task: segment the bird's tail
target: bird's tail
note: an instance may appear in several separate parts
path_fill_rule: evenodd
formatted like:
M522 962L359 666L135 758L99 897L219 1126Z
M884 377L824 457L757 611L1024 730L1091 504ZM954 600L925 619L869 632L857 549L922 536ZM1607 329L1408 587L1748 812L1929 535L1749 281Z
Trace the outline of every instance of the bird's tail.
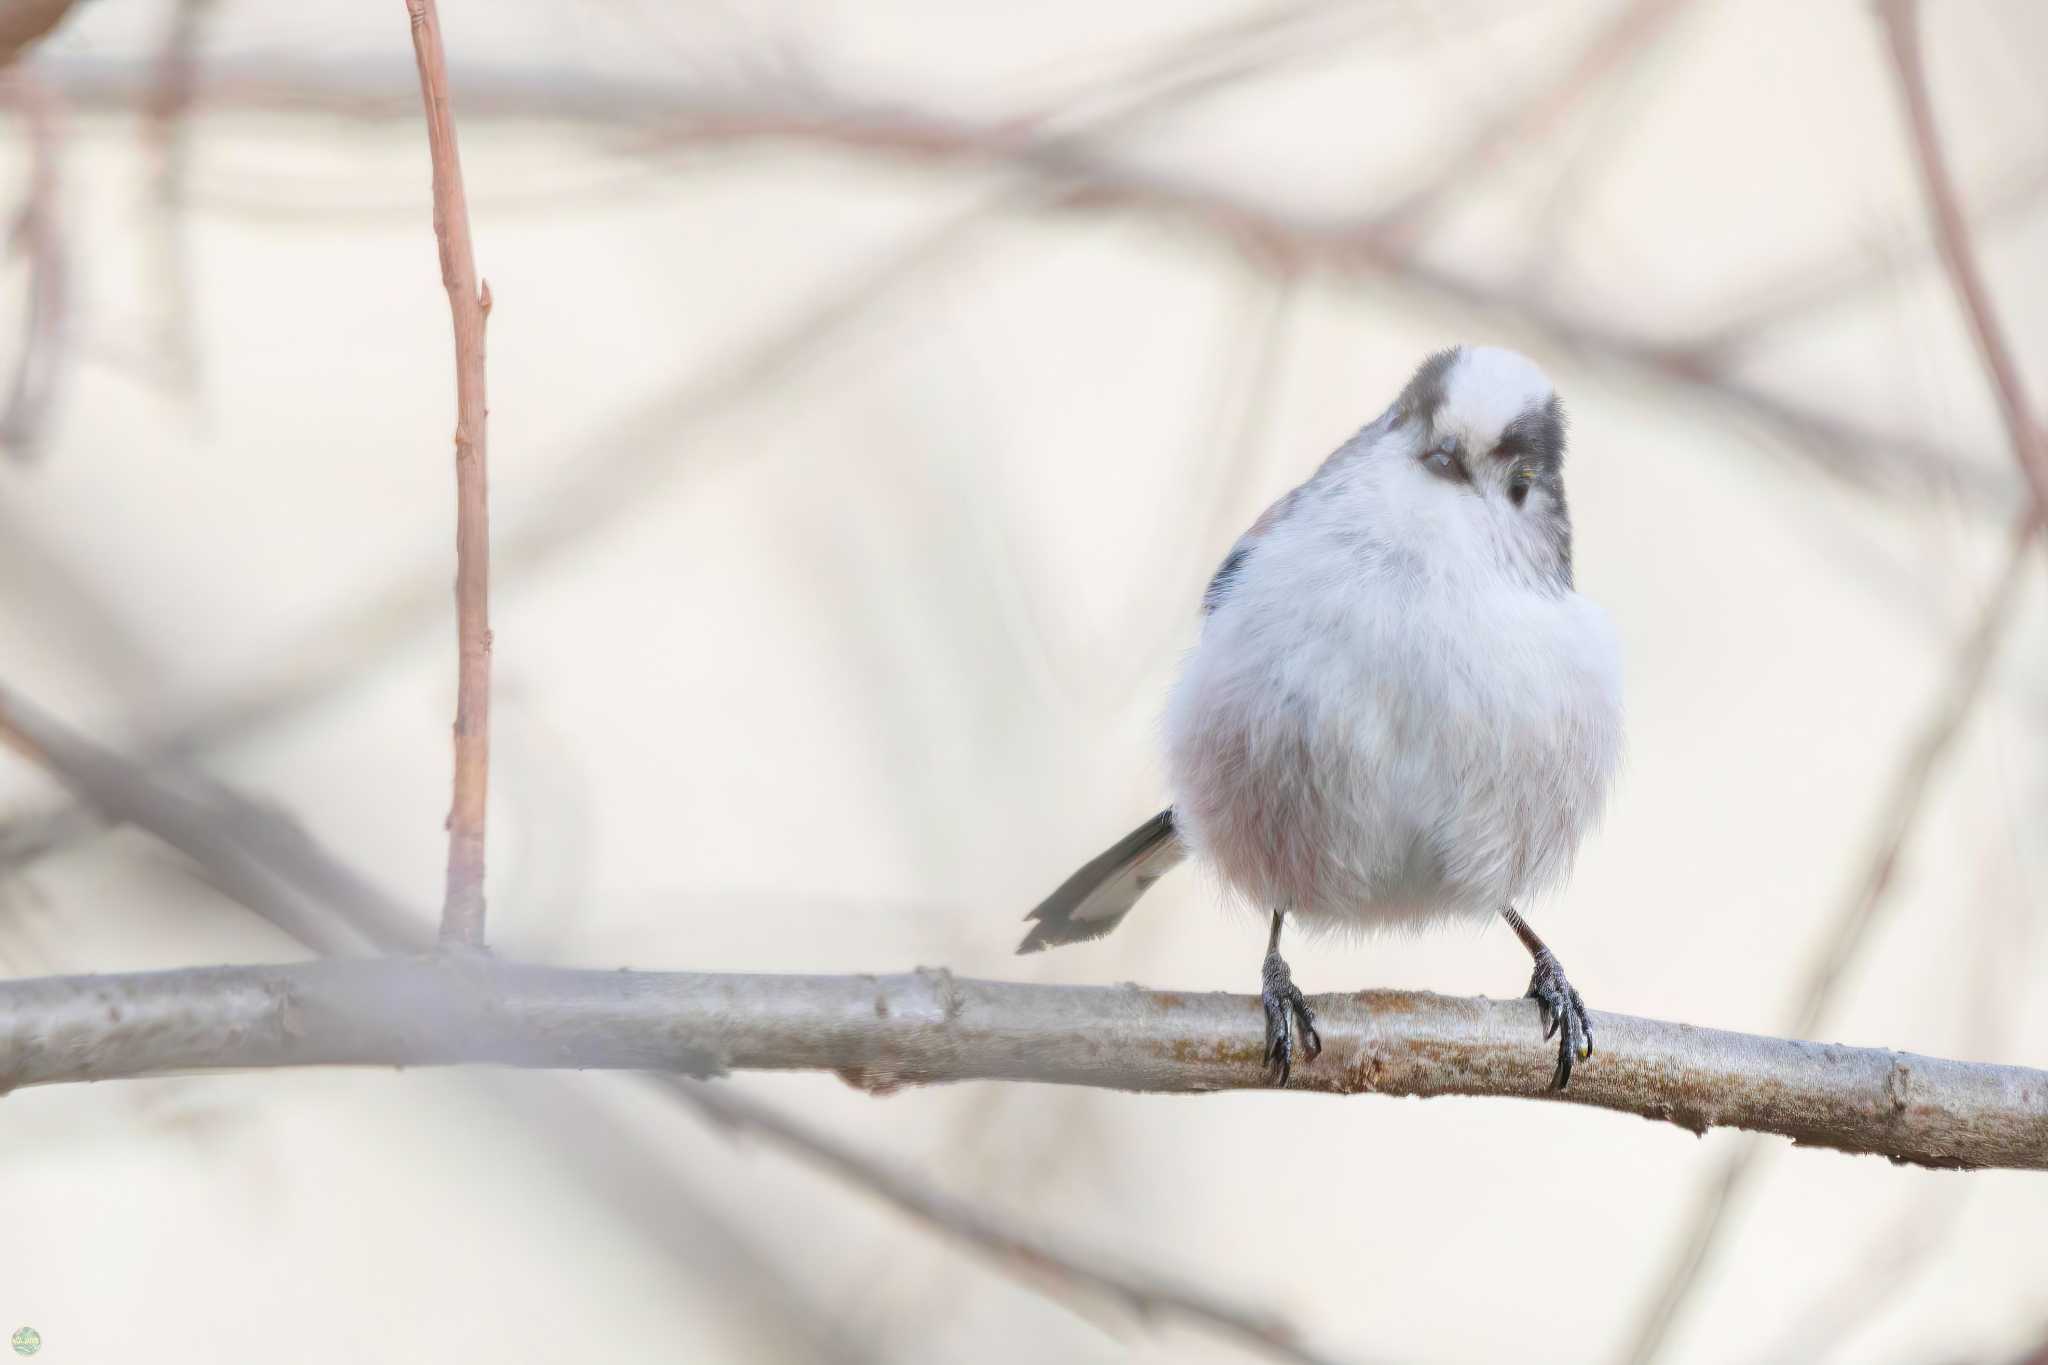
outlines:
M1185 855L1174 828L1173 812L1169 809L1156 815L1077 871L1025 917L1035 922L1019 946L1018 953L1036 952L1048 947L1092 940L1112 932L1151 884L1180 863Z

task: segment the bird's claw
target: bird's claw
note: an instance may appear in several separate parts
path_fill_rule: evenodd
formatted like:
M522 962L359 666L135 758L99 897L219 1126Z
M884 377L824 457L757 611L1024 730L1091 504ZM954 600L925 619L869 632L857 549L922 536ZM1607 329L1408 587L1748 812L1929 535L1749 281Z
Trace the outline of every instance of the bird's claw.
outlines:
M1575 1061L1586 1061L1593 1053L1593 1039L1589 1015L1578 992L1570 983L1555 956L1546 949L1535 955L1535 966L1526 997L1538 1003L1544 1038L1559 1037L1558 1061L1552 1077L1551 1089L1562 1091L1568 1086Z
M1262 998L1265 1018L1265 1041L1264 1060L1269 1073L1277 1069L1277 1085L1284 1088L1290 1076L1297 1028L1304 1059L1313 1062L1321 1052L1321 1041L1315 1026L1315 1016L1302 991L1292 983L1290 970L1276 950L1268 954L1264 962Z

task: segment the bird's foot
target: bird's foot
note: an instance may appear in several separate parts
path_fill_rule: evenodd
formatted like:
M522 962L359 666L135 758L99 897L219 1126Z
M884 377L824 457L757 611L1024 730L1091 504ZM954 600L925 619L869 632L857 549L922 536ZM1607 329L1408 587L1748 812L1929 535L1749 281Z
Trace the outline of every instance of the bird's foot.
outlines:
M1570 983L1554 955L1546 948L1534 954L1534 969L1526 997L1538 1003L1546 1040L1554 1034L1559 1035L1559 1053L1550 1088L1561 1091L1568 1086L1575 1061L1584 1061L1593 1054L1593 1041L1589 1015L1578 992Z
M1277 1084L1284 1088L1290 1076L1297 1028L1305 1061L1315 1061L1321 1050L1321 1041L1315 1026L1315 1016L1301 990L1293 984L1289 967L1276 950L1268 953L1264 961L1262 999L1265 1018L1265 1062L1269 1072L1277 1068Z

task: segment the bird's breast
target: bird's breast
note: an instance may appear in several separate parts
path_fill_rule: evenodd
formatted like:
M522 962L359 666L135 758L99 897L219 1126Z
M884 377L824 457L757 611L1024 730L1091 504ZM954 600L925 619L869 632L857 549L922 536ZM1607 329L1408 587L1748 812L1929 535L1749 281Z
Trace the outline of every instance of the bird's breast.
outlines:
M1369 924L1468 912L1485 914L1563 875L1583 832L1596 817L1620 749L1619 668L1613 637L1597 610L1578 596L1502 584L1477 586L1432 582L1414 563L1382 562L1361 571L1326 554L1318 571L1246 573L1191 653L1168 706L1167 760L1178 824L1191 848L1256 905Z

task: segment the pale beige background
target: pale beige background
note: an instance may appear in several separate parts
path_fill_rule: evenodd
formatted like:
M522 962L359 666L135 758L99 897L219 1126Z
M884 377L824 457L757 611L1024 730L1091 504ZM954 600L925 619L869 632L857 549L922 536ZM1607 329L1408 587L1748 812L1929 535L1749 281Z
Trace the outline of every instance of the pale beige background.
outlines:
M492 938L506 954L577 964L842 972L942 963L964 974L1249 989L1261 928L1182 876L1103 944L1014 960L1021 912L1160 799L1155 718L1205 579L1238 528L1385 402L1425 350L1465 338L1517 344L1546 364L1571 408L1580 585L1617 617L1629 662L1630 763L1571 890L1533 915L1595 1007L1775 1032L1820 926L1854 881L1881 796L2001 553L2004 515L1846 490L1776 430L1518 322L1390 281L1310 272L1292 300L1267 417L1245 442L1234 409L1273 287L1213 236L1140 213L1015 211L966 236L807 360L720 406L690 396L745 349L1006 178L797 142L645 152L619 130L481 116L461 123L480 263L489 280L498 693L491 876ZM186 313L174 311L138 120L85 97L65 115L63 223L73 268L75 357L50 443L34 465L0 464L0 665L9 684L109 740L138 741L305 672L319 694L205 756L423 907L439 888L453 674L449 335L427 218L425 140L416 122L214 109L191 126ZM0 1105L0 1331L34 1323L51 1362L722 1360L1237 1360L1208 1336L1079 1316L794 1162L654 1110L620 1077L415 1072L241 1075L21 1092ZM870 1100L825 1077L736 1081L988 1203L1273 1307L1341 1356L1433 1362L1612 1358L1704 1177L1736 1141L1558 1105L1237 1095L1194 1100L980 1085ZM1932 259L1878 31L1863 0L1699 5L1548 137L1462 190L1423 245L1432 262L1653 342L1684 339L1823 269L1878 263L1870 286L1767 332L1732 372L1867 426L1934 436L2006 479L2010 460L1966 334ZM1669 1360L1999 1361L2048 1327L2048 1181L2035 1174L1942 1175L1776 1146L1676 1339ZM966 117L998 117L1229 14L1228 5L447 4L459 117L466 68L743 91L792 78ZM1610 5L1353 4L1308 54L1116 140L1117 155L1307 213L1356 213L1413 186L1483 118L1559 69ZM1936 792L1884 923L1826 1037L2037 1065L2044 1061L2042 574L2031 573L1993 690ZM293 949L137 833L114 833L0 879L0 970L12 975L279 959ZM1928 15L1930 73L1959 178L1973 204L2005 199L2048 158L2048 8L1957 0ZM311 64L401 92L412 70L400 1L219 7L204 60ZM1507 933L1297 947L1301 983L1515 995L1528 965ZM2048 396L2048 211L2020 194L1982 232L1988 270L2037 396ZM53 80L143 69L170 7L96 4L41 54ZM48 783L0 763L0 813L42 809ZM559 1124L600 1143L580 1162L537 1130ZM0 139L14 188L26 162L18 125Z

